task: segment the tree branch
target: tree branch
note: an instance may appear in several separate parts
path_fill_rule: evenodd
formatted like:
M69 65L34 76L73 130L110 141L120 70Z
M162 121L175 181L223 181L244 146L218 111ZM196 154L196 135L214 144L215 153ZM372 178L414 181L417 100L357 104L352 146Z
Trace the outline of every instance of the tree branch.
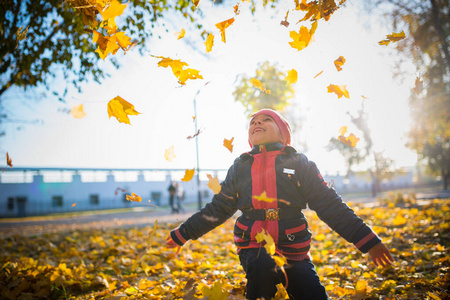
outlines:
M439 9L436 3L436 0L430 0L432 6L433 24L438 34L440 43L441 43L441 47L446 61L447 69L450 73L450 59L449 46L446 39L446 36L443 30L441 22L441 18L439 13Z

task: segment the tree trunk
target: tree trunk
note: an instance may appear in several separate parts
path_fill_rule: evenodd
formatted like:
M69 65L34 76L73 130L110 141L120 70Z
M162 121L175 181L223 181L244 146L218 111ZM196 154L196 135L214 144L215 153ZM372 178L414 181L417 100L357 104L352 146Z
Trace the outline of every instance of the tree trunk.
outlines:
M446 35L442 27L441 21L441 17L439 11L439 9L437 5L436 0L430 0L432 8L433 22L441 44L441 48L443 52L447 67L448 71L450 68L450 59L449 46L446 39Z

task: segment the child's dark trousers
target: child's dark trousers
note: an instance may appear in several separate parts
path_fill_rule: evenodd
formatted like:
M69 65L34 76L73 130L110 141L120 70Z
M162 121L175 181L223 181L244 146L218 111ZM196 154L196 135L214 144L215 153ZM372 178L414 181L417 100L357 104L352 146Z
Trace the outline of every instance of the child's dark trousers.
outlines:
M286 281L285 276L281 270L276 265L274 261L266 251L264 247L259 248L241 249L239 253L240 262L246 272L247 286L246 298L253 300L259 298L269 300L276 294L277 290L276 284L283 283L286 287ZM288 264L284 266L288 279L287 291L289 295L290 299L301 300L325 300L329 299L324 287L321 283L318 275L312 262L308 260L296 261L288 260Z

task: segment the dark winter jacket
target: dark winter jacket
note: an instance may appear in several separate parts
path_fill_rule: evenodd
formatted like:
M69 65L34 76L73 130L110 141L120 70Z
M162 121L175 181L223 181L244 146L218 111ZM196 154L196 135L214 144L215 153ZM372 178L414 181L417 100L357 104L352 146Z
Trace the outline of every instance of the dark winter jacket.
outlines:
M212 201L188 219L178 228L171 232L171 236L177 244L182 245L189 239L196 239L223 223L238 210L244 213L237 218L234 229L234 240L237 248L254 248L262 246L256 240L255 235L265 229L272 237L277 247L278 252L295 259L303 259L307 257L311 241L311 233L308 229L308 223L301 211L307 207L315 211L320 219L327 224L342 237L356 246L361 252L365 253L381 240L341 199L334 189L327 186L315 164L307 159L305 155L296 152L295 148L276 143L262 146L254 146L250 152L242 154L234 163L228 171L226 178L221 184L221 191L213 197ZM267 198L260 197L264 191Z

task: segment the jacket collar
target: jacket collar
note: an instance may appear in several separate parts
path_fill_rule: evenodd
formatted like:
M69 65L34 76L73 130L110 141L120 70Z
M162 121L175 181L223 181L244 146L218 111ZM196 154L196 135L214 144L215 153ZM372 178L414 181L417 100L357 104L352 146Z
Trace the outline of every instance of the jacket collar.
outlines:
M281 143L271 143L273 144L268 144L260 146L261 145L254 145L252 149L249 154L253 155L259 153L261 153L262 149L265 148L267 152L268 151L273 151L282 150L285 146Z

